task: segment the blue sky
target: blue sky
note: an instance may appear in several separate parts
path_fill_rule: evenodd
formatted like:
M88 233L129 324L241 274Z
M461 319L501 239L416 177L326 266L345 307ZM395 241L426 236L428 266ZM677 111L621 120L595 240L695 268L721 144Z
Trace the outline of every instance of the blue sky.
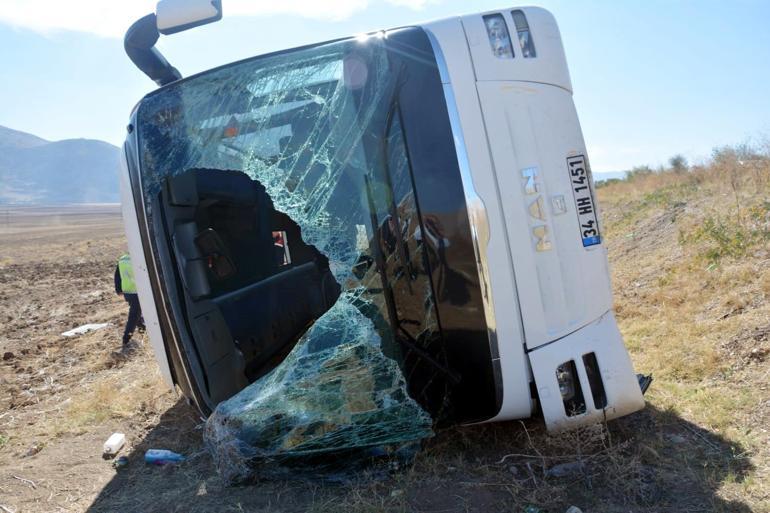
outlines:
M723 2L697 1L609 1L543 0L535 3L554 12L561 29L575 92L574 96L595 172L623 170L639 164L659 165L678 152L695 162L708 156L714 146L770 136L770 2L760 0ZM130 108L154 85L125 58L121 35L136 18L155 9L152 0L4 0L0 13L0 124L54 140L77 137L101 139L120 145ZM185 76L231 61L279 49L432 19L509 6L499 0L470 2L457 0L362 0L253 2L249 0L223 0L225 17L221 22L161 39L159 46L167 57Z

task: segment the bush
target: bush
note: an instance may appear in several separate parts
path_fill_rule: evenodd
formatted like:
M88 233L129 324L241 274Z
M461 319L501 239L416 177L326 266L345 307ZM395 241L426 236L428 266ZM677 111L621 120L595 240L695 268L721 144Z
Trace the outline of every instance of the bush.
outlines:
M726 165L733 164L737 162L759 161L768 159L768 155L764 154L748 142L746 142L733 146L728 145L712 148L712 162L717 165Z
M688 170L688 162L686 158L680 154L672 156L669 160L669 164L671 169L675 172L684 172Z
M654 172L650 167L646 165L637 166L628 171L626 175L626 180L630 181L636 178L644 176L652 175Z
M706 258L710 263L717 264L722 258L729 257L737 258L746 254L750 249L770 242L770 202L766 201L760 204L752 206L745 213L745 218L738 211L733 217L724 217L708 216L690 237L682 237L681 242L685 243L696 242L704 242L705 246L702 256Z

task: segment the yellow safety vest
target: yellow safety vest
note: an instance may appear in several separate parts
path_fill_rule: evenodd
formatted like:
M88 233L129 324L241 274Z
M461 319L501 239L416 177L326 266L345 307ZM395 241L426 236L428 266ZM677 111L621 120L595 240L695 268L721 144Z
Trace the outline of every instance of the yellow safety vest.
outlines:
M124 254L119 258L118 264L121 281L121 288L123 293L135 293L137 292L133 270L129 254Z

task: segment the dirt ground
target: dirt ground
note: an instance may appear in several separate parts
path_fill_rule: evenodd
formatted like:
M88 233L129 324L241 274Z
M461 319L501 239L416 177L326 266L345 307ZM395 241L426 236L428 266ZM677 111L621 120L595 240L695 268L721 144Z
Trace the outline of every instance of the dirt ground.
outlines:
M218 478L203 444L198 414L162 383L147 340L131 358L117 358L111 353L119 347L126 305L113 291L112 279L115 261L126 247L117 206L52 208L0 208L0 396L0 510L5 513L71 511L185 511L414 511L437 512L492 511L520 512L530 505L554 513L575 505L587 512L766 512L770 499L755 482L768 476L758 470L758 446L710 427L696 415L670 409L654 383L651 403L644 411L610 424L556 438L547 437L539 420L453 428L440 432L424 446L413 467L384 480L330 486L309 482L268 482L229 488ZM127 434L128 467L116 469L101 457L102 443L116 430ZM168 448L185 454L188 460L176 467L145 466L141 457L147 448ZM74 338L63 338L60 333L83 324L109 322L109 327Z

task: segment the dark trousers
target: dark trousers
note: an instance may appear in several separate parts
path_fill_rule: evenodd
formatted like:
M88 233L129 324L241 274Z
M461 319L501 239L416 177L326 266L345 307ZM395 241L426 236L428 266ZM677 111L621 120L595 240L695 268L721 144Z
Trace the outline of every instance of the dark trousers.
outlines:
M123 344L128 343L138 324L142 324L142 318L140 305L137 294L133 293L127 293L123 296L129 306L129 311L123 336Z

